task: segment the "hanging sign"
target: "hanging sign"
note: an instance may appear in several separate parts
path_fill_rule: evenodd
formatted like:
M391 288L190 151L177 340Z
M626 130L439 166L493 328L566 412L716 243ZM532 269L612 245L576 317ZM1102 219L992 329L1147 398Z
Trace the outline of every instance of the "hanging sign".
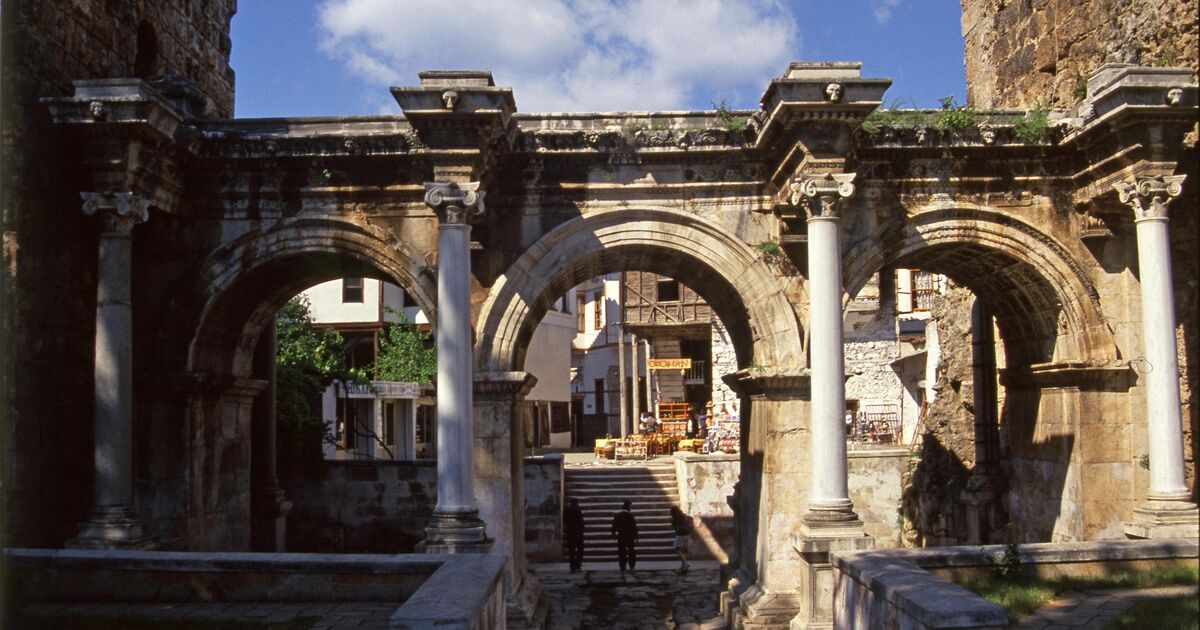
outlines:
M686 370L691 368L693 361L689 358L670 358L666 359L648 359L648 368L651 370Z

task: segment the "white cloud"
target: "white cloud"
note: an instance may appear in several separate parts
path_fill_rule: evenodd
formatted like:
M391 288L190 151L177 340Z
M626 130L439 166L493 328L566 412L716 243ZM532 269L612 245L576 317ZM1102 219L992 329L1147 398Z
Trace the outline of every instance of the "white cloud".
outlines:
M901 4L902 0L872 0L872 8L875 21L879 24L884 24L888 22L895 9Z
M464 0L429 2L425 0L327 0L318 10L323 51L341 61L350 72L382 91L387 85L413 85L420 69L490 69L499 85L512 86L521 111L664 109L707 107L717 94L729 94L740 104L751 105L769 78L780 75L799 50L796 22L789 10L777 0Z

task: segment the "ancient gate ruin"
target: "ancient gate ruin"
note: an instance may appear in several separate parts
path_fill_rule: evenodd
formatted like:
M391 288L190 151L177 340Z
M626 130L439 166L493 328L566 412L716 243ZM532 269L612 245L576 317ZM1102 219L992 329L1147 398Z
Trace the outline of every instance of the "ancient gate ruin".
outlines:
M1195 322L1177 337L1174 300L1196 302L1197 285L1169 269L1192 256L1197 220L1195 133L1197 90L1188 70L1108 65L1089 78L1087 99L1075 110L1050 112L1044 126L1029 132L1028 111L987 111L968 126L947 126L936 111L911 111L902 119L873 119L890 81L861 76L858 63L795 63L768 84L757 111L526 114L488 72L426 72L417 86L394 88L399 113L377 117L240 120L202 88L129 79L78 79L67 94L41 93L56 158L15 194L56 221L85 226L99 214L99 237L71 228L81 251L62 263L100 283L95 352L63 353L74 376L68 394L95 400L76 424L96 423L95 464L8 442L20 463L5 490L13 520L6 545L148 546L195 550L248 550L254 526L276 527L287 510L277 488L252 484L251 461L274 460L251 435L254 402L267 383L254 368L254 351L280 305L306 286L349 275L380 277L405 288L439 327L459 327L440 339L439 423L449 427L428 549L458 551L484 547L507 555L514 599L536 590L524 567L519 424L511 418L529 384L524 354L537 321L566 289L599 273L635 269L665 274L696 289L724 321L737 348L739 371L727 377L744 399L742 474L737 500L739 553L726 604L744 619L769 624L827 619L828 552L871 546L848 495L843 416L842 303L881 270L904 266L942 273L973 290L995 317L1004 347L1002 422L1010 435L1002 467L1006 490L979 499L1002 502L1023 541L1157 537L1197 526L1194 486L1185 462L1185 438L1197 425L1196 404L1181 410L1177 356L1195 361ZM12 436L52 420L57 413L33 368L6 402ZM18 296L56 249L31 217L10 267ZM41 511L37 479L51 469L59 481L95 478L95 493ZM56 326L32 306L7 324L20 339L44 338ZM69 347L91 346L90 332L67 332ZM35 190L58 173L69 190Z

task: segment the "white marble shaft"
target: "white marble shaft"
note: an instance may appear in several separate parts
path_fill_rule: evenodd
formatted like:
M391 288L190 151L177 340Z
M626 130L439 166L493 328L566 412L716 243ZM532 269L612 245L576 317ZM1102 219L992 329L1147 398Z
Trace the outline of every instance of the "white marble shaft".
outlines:
M1147 497L1152 501L1189 501L1190 497L1185 478L1179 373L1175 332L1176 328L1167 206L1173 198L1180 194L1184 175L1158 178L1142 178L1117 186L1121 200L1134 208L1142 305L1144 350L1147 367L1145 375L1148 424L1148 443L1150 471L1150 485Z

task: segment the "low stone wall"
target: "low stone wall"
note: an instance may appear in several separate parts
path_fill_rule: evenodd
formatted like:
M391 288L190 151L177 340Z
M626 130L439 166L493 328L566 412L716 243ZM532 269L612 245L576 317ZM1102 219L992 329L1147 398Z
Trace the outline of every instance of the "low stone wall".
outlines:
M525 535L526 558L531 562L562 562L562 518L564 485L563 458L562 454L548 454L542 456L526 457L524 461Z
M681 509L696 520L696 532L689 540L689 557L696 559L714 559L724 564L729 562L730 555L734 553L735 538L734 515L728 501L740 474L740 457L735 454L716 453L712 454L698 454L687 452L678 452L673 455Z
M412 553L416 544L422 540L436 501L437 477L435 460L396 461L380 460L326 462L320 478L292 478L285 481L288 498L294 503L288 519L288 551L340 553Z
M150 603L155 602L304 602L357 601L404 602L390 617L390 628L454 628L482 630L505 627L504 558L496 554L430 555L358 555L231 553L24 549L5 549L4 558L13 597L17 603L58 602Z
M863 522L866 533L874 538L875 548L888 548L901 546L901 528L898 522L903 492L903 476L909 461L909 450L897 447L859 447L848 451L848 476L849 498L853 501L854 508Z
M834 627L840 629L1005 628L1009 623L1002 608L949 581L979 576L991 571L1007 549L1002 545L834 553ZM1157 541L1144 540L1030 544L1019 547L1022 570L1042 577L1099 575L1125 570L1144 570L1154 566L1197 562L1198 554L1197 539Z

